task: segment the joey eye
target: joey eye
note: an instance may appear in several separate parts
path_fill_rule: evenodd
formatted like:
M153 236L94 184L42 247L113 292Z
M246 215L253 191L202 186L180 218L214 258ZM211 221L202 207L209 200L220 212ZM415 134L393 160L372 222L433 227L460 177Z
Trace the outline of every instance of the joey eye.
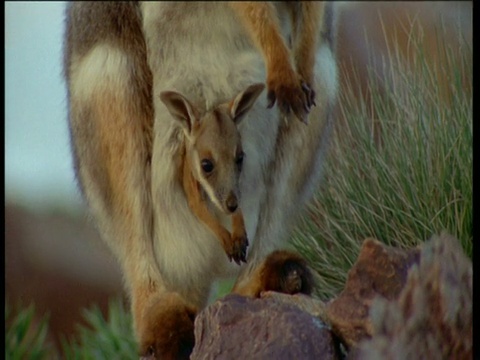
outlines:
M240 152L237 156L235 160L235 162L238 168L241 169L241 168L243 164L244 156L245 156L244 152Z
M213 162L207 159L203 159L201 162L201 166L203 171L208 174L212 172L214 168Z

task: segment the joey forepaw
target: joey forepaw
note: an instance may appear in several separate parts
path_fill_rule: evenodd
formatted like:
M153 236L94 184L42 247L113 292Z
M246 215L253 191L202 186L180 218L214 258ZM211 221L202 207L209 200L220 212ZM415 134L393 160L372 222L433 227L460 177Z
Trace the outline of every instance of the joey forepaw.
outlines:
M249 244L248 239L246 233L239 234L233 234L230 240L230 243L224 248L230 261L235 261L239 266L242 262L246 263L246 258L247 248Z
M246 233L236 234L235 233L232 235L233 253L232 259L239 265L243 262L246 263L246 256L247 248L249 244L248 239Z

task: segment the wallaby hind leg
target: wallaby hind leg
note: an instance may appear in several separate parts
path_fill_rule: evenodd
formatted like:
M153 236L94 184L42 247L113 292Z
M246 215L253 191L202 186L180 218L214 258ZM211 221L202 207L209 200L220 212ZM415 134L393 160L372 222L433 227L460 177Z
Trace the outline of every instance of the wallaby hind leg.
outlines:
M159 356L163 354L168 358L169 354L189 354L193 347L193 319L196 311L176 294L168 292L162 282L153 257L151 228L152 216L149 197L149 157L148 144L145 140L148 136L142 123L147 121L134 103L135 97L126 90L130 85L126 83L124 87L114 87L105 79L103 89L92 92L90 101L86 102L75 99L72 105L72 129L75 133L75 150L82 158L77 160L78 173L82 183L83 190L106 240L119 259L131 297L131 303L135 332L138 338L140 354ZM168 341L170 333L174 334L175 342ZM111 59L117 55L110 51L107 56Z
M65 73L68 87L69 121L76 175L91 212L104 239L116 257L121 267L130 298L135 333L143 355L147 354L149 349L154 349L154 355L160 357L165 349L161 344L170 331L177 334L178 351L191 347L194 308L178 295L168 291L156 261L153 240L154 219L152 205L151 163L154 115L152 90L153 78L147 62L147 53L138 5L132 2L71 2L67 8L65 46ZM165 337L157 340L158 323L162 325ZM162 308L164 302L169 305Z
M250 251L247 265L242 271L237 280L235 288L240 289L248 288L257 279L265 257L277 248L285 246L292 229L299 217L306 202L310 200L318 186L332 133L333 123L333 113L337 91L337 70L334 53L334 35L333 6L330 2L324 13L324 19L331 19L323 24L323 30L327 37L320 42L320 48L316 49L315 80L314 85L322 94L309 116L309 125L305 126L298 122L290 122L282 124L276 139L275 152L275 159L268 168L267 187L269 191L264 202L261 207L260 220L257 228L256 239Z

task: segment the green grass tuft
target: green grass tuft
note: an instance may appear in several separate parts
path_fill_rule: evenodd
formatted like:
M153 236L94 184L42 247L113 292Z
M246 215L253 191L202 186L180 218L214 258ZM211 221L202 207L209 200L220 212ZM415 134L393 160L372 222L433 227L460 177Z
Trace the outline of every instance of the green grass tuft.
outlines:
M472 81L472 49L465 47L460 57L454 55L447 45L441 42L438 55L442 65L433 67L427 60L422 50L424 45L417 39L411 39L413 61L407 65L394 55L388 60L392 64L384 85L371 73L369 77L370 103L354 96L355 83L350 83L345 91L339 95L340 110L345 122L336 127L331 150L326 164L324 181L293 239L293 243L302 254L308 258L319 275L319 296L325 299L332 298L343 288L348 271L356 259L363 239L373 237L390 245L404 247L414 246L445 230L459 239L467 255L472 256L473 236L472 195L473 182ZM446 89L438 85L440 76L446 77L448 84Z
M35 306L32 304L24 308L17 312L12 309L10 305L6 302L5 307L5 359L13 360L28 359L47 359L52 353L52 347L47 343L48 325L48 315L39 320L35 318Z
M84 317L88 325L77 325L77 337L73 341L62 340L62 356L58 355L52 344L47 340L48 332L48 315L39 320L35 319L35 305L21 308L15 315L9 305L5 304L5 317L6 321L5 334L5 358L11 360L35 359L39 360L48 359L76 359L80 360L123 359L134 359L139 357L137 346L133 332L131 316L120 299L112 299L109 304L108 319L104 318L99 307L95 306L84 310Z
M89 326L78 326L77 331L78 337L78 341L68 342L63 340L63 352L66 359L80 359L84 360L93 359L134 359L139 357L138 351L133 332L131 315L123 305L121 300L115 299L110 302L109 306L108 319L104 318L98 306L95 306L90 309L84 311L84 316Z

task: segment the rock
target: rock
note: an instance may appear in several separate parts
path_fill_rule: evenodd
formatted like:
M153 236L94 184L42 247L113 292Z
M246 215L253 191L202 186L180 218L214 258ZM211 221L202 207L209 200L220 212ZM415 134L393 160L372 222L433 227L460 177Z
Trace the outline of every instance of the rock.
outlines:
M273 291L267 291L261 293L261 297L270 299L274 302L280 304L289 304L293 305L303 311L321 320L325 323L329 322L328 321L328 317L326 315L326 307L325 303L321 301L310 296L299 293L294 295L290 295Z
M208 307L199 314L195 322L195 347L190 359L298 359L342 359L337 341L337 336L348 349L348 360L429 358L436 359L472 359L472 302L472 263L463 253L458 240L448 235L443 235L431 239L420 247L406 250L389 247L373 239L365 240L356 263L350 271L345 288L339 296L326 304L303 294L289 295L272 292L262 293L260 299L247 298L236 295L230 295Z
M404 250L387 246L374 239L366 239L363 244L357 261L349 272L345 287L338 297L328 303L326 309L328 320L335 334L349 347L355 346L359 341L372 335L373 330L369 315L369 310L374 298L379 295L387 299L396 299L406 282L408 270L413 264L418 263L419 255L419 249Z
M282 297L269 296L259 299L249 298L231 294L219 300L202 311L195 320L195 346L190 359L334 359L338 359L333 337L328 326L320 320L290 303L282 301ZM315 305L305 305L305 298L298 301L313 310ZM291 298L298 296L284 295Z
M419 265L414 265L409 273L407 282L397 300L377 299L372 306L371 311L373 338L360 344L359 349L348 357L354 359L450 359L472 359L473 328L472 323L473 316L472 311L472 263L465 255L457 239L447 235L441 235L433 238L423 245Z

